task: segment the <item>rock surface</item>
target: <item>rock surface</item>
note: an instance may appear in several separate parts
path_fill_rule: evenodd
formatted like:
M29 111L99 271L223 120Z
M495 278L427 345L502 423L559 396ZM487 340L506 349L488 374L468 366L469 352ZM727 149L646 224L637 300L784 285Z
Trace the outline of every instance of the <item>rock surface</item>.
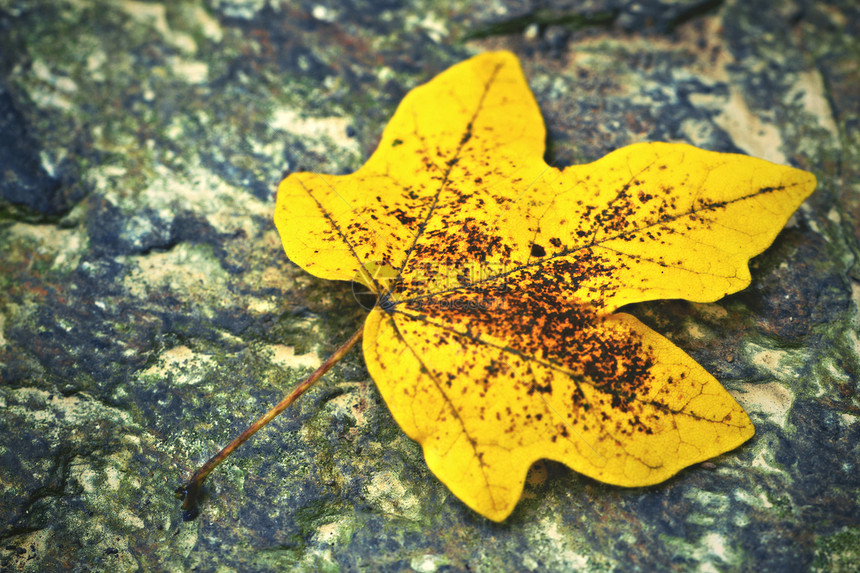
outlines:
M498 0L475 7L469 2L283 2L259 0L105 1L0 0L0 500L0 571L275 571L284 569L405 571L590 570L852 570L860 558L860 180L860 9L850 0L816 2L619 0L550 3ZM675 341L721 380L752 416L758 435L743 447L651 488L627 490L595 483L551 462L534 466L523 500L509 520L495 525L469 511L426 469L420 450L394 424L355 350L302 399L219 468L209 480L210 496L199 519L185 523L172 492L195 468L300 381L360 325L364 314L349 286L309 277L285 258L272 222L275 186L287 171L349 172L363 164L402 95L450 65L479 51L504 48L518 52L549 129L549 161L558 166L590 161L626 143L654 140L683 141L718 151L738 151L811 170L820 186L768 251L752 262L753 286L712 305L671 301L634 307L629 310Z

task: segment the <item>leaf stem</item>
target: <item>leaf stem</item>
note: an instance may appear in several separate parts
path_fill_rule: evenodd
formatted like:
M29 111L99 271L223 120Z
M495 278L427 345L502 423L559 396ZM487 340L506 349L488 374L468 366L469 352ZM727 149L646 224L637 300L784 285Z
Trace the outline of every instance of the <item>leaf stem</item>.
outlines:
M352 336L325 361L322 365L288 395L251 425L225 447L211 458L193 474L189 481L175 491L176 498L183 500L183 520L188 521L195 519L199 515L201 503L203 482L212 471L234 451L264 426L281 413L308 389L312 386L346 354L361 338L364 327L360 327Z

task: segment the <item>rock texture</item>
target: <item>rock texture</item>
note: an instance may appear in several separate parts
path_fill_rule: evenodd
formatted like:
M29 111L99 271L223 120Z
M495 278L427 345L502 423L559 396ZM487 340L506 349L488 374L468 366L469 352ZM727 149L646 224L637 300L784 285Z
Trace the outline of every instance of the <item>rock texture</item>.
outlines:
M219 0L0 0L0 571L274 571L287 569L405 571L589 570L852 570L860 558L860 265L860 8L852 1L646 0L442 2ZM288 170L350 172L371 153L386 121L407 90L474 52L501 47L518 53L550 130L548 160L559 166L592 160L627 143L652 140L684 141L718 151L738 151L811 170L820 186L768 251L754 261L752 287L712 305L671 301L629 309L687 350L730 389L756 422L757 436L741 448L651 488L627 490L595 483L551 462L534 467L523 501L508 521L495 525L466 510L427 470L420 451L393 423L355 351L313 390L212 474L208 501L199 519L185 523L172 492L195 468L301 380L360 325L364 313L348 284L318 282L285 259L272 220L275 185Z

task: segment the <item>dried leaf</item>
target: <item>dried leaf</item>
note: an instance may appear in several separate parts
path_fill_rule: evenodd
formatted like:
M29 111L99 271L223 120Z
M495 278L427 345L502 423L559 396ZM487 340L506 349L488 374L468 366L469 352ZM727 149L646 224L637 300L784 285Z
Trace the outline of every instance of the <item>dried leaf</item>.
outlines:
M672 343L628 314L614 312L622 305L667 297L709 303L750 284L748 260L768 247L793 212L815 188L815 178L807 172L740 155L709 152L683 144L641 143L620 149L591 164L556 169L543 162L545 131L540 112L513 53L483 54L455 66L407 94L383 134L378 149L358 172L345 176L296 172L280 184L275 218L288 257L310 273L326 279L358 280L379 296L365 323L363 348L368 369L397 422L408 436L422 444L428 466L465 504L492 520L504 520L518 503L528 468L539 458L556 460L595 479L623 486L642 486L662 482L683 468L735 448L753 435L753 426L744 411L712 376Z

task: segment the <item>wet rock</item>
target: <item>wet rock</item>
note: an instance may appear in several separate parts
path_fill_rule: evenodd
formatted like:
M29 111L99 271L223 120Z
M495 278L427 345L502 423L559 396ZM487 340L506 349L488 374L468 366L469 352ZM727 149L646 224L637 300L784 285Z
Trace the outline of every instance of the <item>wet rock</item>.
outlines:
M0 10L0 168L0 568L15 570L407 570L546 570L644 568L827 570L856 563L858 496L858 325L860 318L858 135L857 7L851 1L774 3L688 1L498 2L472 3L194 1L114 3L82 0L72 3L19 2ZM359 352L353 352L321 382L210 477L201 517L185 523L173 492L193 470L299 382L359 327L365 314L350 285L316 280L287 261L271 219L276 185L287 171L351 172L372 152L393 109L408 90L472 53L492 49L517 50L549 129L547 160L557 166L591 161L624 144L647 140L684 141L715 150L747 153L812 170L820 186L769 250L752 262L752 287L712 304L666 301L627 308L677 343L718 377L752 415L758 434L747 445L654 487L627 490L596 483L550 461L532 468L523 500L506 523L492 524L469 511L428 471L420 449L396 427L368 376Z

